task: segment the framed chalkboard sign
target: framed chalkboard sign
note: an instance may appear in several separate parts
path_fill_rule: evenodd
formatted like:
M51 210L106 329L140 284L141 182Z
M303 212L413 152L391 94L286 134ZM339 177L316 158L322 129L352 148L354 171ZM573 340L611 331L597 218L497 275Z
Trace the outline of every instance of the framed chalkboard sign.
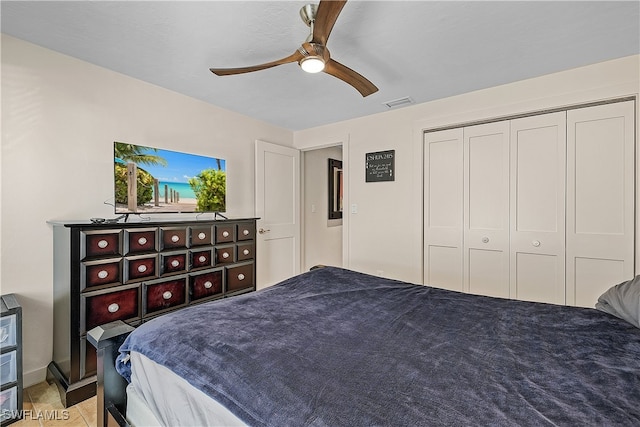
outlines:
M395 150L389 150L385 151L369 153L366 153L365 169L366 182L394 181L395 177L395 168L394 164L395 154Z

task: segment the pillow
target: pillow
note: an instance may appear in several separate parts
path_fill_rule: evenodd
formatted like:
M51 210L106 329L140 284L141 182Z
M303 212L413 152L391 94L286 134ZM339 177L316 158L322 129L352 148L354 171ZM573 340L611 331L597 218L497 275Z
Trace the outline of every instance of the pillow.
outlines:
M640 328L640 276L636 276L634 279L621 283L610 288L598 298L596 305L596 309L611 314L624 320L639 328Z

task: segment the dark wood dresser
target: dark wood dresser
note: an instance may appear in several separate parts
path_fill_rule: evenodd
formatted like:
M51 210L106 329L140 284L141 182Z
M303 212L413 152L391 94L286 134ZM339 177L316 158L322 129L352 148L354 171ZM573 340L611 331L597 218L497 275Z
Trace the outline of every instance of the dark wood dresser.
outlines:
M256 218L228 220L207 220L98 224L73 222L52 222L54 237L54 344L53 359L48 368L48 379L55 381L59 389L63 406L69 407L96 394L96 355L94 347L87 342L86 333L96 326L120 319L134 327L159 315L193 304L236 295L255 290L255 252Z

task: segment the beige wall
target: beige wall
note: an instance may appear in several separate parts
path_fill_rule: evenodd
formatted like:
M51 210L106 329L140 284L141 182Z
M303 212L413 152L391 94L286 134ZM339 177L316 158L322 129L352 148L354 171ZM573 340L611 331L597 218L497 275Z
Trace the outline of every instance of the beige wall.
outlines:
M304 248L302 271L306 271L313 266L319 264L338 266L342 266L342 220L328 220L328 159L342 160L342 146L333 146L304 152L303 183L303 217L304 230L303 234Z
M345 216L344 266L358 271L422 283L422 140L423 130L487 119L620 97L637 95L640 90L640 56L629 57L470 93L378 114L301 131L294 133L294 145L301 149L321 144L331 138L348 142L343 153L347 175L348 199ZM364 173L365 153L395 149L396 178L394 182L366 183ZM357 205L357 213L350 213L351 205ZM438 82L425 82L426 86Z
M23 306L24 328L24 369L26 385L43 380L46 368L52 357L52 230L46 221L54 219L86 220L91 217L114 217L113 208L105 204L113 198L113 140L220 157L227 160L228 184L228 215L235 217L254 216L254 143L256 138L291 147L293 136L291 132L122 75L10 37L2 34L2 149L1 166L2 192L0 293L17 293Z

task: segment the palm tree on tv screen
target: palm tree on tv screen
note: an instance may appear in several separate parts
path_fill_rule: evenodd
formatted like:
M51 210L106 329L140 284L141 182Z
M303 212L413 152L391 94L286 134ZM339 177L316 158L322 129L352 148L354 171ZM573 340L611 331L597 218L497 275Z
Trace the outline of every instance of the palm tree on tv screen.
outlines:
M160 156L147 153L150 151L157 152L157 149L143 146L119 142L115 142L114 147L114 157L124 163L116 162L114 166L116 169L116 203L124 204L128 204L128 195L127 184L128 178L126 164L129 163L166 166L168 162ZM147 171L142 168L137 168L136 185L137 191L136 203L138 206L143 205L152 199L154 178Z
M165 159L156 155L145 153L145 151L151 150L156 153L158 149L131 144L116 142L114 149L114 156L119 159L125 162L132 162L137 164L158 165L166 166L167 164Z

